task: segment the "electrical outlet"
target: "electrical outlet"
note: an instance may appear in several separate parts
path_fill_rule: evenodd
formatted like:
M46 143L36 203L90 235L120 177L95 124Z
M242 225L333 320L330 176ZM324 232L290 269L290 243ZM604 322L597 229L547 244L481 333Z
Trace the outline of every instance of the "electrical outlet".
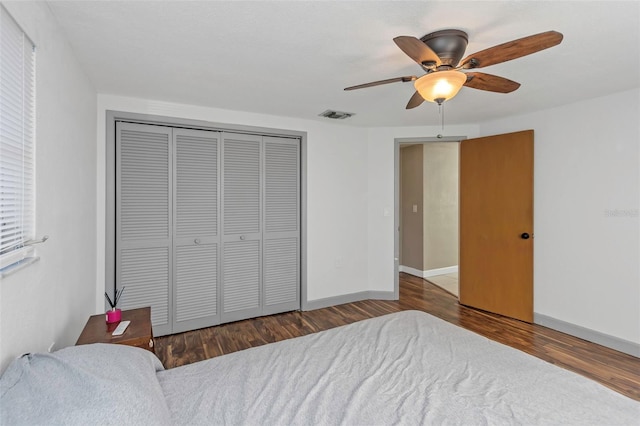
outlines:
M53 352L55 345L56 341L52 342L48 348L48 352L50 353Z

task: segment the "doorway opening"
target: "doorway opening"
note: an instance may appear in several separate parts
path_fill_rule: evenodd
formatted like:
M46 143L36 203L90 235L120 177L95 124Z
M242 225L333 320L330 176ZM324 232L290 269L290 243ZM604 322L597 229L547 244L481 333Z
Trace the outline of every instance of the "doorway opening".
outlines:
M395 225L396 282L401 271L425 279L458 297L458 257L459 249L458 226L458 199L459 153L460 141L467 138L457 136L441 138L410 138L396 139L395 144Z

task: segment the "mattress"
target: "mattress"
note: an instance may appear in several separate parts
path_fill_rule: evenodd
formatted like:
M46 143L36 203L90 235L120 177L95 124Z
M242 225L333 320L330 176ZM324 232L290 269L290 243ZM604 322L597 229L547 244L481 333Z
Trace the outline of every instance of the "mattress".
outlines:
M344 326L318 333L251 349L156 373L167 402L172 422L176 424L316 425L438 424L545 425L639 425L640 403L615 392L591 380L418 311L405 311Z

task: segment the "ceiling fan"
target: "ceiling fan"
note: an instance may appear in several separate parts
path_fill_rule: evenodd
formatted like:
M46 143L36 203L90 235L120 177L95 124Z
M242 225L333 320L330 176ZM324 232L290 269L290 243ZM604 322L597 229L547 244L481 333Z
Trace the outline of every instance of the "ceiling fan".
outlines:
M400 36L393 39L401 50L421 66L426 73L421 78L414 75L392 78L348 87L343 90L352 90L397 82L414 82L416 91L407 104L406 109L414 108L422 104L424 100L440 104L456 95L462 86L499 93L509 93L519 88L520 84L511 80L494 75L478 72L465 72L468 70L485 67L525 56L558 45L563 40L563 35L555 31L549 31L514 40L471 54L461 60L468 43L468 34L462 30L447 29L428 34L419 39L411 36Z

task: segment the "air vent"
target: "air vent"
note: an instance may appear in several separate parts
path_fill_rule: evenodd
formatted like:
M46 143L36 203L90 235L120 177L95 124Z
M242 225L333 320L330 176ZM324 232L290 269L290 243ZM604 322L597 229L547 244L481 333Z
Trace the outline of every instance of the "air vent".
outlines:
M356 114L353 113L343 112L331 110L327 110L318 115L320 116L332 119L346 119Z

